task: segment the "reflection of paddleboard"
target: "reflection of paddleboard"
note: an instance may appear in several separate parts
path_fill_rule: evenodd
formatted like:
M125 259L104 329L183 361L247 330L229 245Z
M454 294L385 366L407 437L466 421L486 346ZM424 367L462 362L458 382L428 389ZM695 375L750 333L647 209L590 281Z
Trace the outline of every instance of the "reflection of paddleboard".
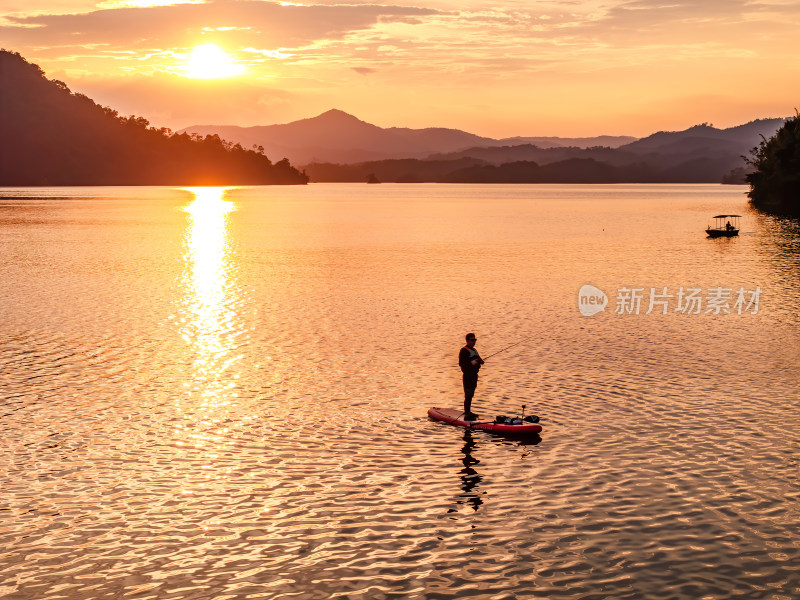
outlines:
M473 421L467 421L463 420L464 414L462 410L446 408L431 407L428 411L428 416L432 419L445 422L445 423L470 429L486 431L504 435L527 435L539 433L542 429L541 424L524 421L520 424L514 424L496 423L492 420L479 416Z

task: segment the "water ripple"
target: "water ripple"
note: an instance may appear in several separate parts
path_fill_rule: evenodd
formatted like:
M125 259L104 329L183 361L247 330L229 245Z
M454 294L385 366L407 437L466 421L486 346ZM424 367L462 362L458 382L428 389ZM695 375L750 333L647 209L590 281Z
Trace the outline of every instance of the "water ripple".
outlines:
M794 224L750 215L753 234L723 246L695 236L694 223L719 204L744 213L740 198L717 186L510 187L469 188L487 197L466 199L463 186L385 187L382 202L351 186L310 186L304 190L252 188L220 190L201 198L192 190L94 190L28 200L0 199L0 300L5 309L0 336L0 485L0 599L147 599L488 599L794 598L800 589L797 383L797 257ZM759 315L602 315L589 319L577 315L574 296L585 281L611 290L618 285L763 285L766 303ZM484 414L539 413L545 428L540 438L522 441L457 429L425 418L429 405L458 406L460 379L454 354L466 330L477 330L484 356L521 339L519 347L486 362L476 401ZM667 203L675 224L656 246L645 233Z

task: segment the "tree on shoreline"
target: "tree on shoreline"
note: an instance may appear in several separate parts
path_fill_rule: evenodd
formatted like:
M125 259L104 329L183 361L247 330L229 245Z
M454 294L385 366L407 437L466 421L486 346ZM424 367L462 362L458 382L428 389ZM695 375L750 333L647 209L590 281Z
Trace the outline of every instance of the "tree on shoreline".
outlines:
M752 173L747 174L746 179L751 188L748 194L753 205L764 210L794 214L800 214L800 112L796 116L788 119L770 140L765 139L756 147L751 150L752 158L744 158L753 169Z
M124 117L112 108L100 106L87 96L73 92L61 81L47 79L40 67L25 60L21 54L0 50L0 185L12 186L67 185L218 185L305 184L309 179L283 159L274 164L258 149L251 150L223 140L216 135L204 136L172 133L169 129L152 127L145 118L133 116Z

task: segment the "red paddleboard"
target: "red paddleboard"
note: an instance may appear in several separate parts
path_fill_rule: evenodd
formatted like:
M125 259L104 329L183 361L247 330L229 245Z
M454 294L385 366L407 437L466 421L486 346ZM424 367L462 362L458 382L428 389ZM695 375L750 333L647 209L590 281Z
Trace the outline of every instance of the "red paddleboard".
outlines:
M539 433L543 429L541 424L537 423L532 423L524 421L520 424L516 424L494 423L492 420L479 416L474 421L467 421L463 419L464 415L463 410L433 407L428 410L428 416L432 419L444 422L452 425L474 430L480 430L505 435L529 435Z

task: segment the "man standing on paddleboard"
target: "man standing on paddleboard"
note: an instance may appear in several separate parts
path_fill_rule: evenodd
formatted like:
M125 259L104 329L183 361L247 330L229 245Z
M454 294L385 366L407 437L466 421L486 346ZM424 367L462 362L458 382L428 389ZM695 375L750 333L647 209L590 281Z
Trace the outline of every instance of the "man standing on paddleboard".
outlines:
M463 384L465 397L464 402L464 420L474 420L477 416L471 412L471 403L477 386L478 378L478 372L481 366L485 362L480 357L477 351L474 347L477 339L474 333L468 333L466 336L466 345L459 351L459 365L463 374Z

